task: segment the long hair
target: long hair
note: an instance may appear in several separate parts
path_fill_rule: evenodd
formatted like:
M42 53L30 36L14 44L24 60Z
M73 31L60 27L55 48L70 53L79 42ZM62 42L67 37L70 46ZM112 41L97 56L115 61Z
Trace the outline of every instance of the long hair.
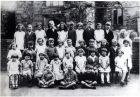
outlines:
M59 31L63 30L66 31L67 31L67 27L65 23L64 22L60 22L60 24L58 28ZM64 25L64 28L62 30L61 26L62 25Z

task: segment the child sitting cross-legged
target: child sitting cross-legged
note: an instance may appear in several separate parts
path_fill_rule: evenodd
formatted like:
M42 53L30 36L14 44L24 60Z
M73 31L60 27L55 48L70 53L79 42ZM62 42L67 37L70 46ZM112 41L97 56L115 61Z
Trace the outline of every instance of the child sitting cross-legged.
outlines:
M64 79L65 80L61 81L59 88L62 89L75 89L77 85L76 84L78 80L77 75L75 71L73 71L73 67L74 66L70 65L68 67L68 72L64 74Z

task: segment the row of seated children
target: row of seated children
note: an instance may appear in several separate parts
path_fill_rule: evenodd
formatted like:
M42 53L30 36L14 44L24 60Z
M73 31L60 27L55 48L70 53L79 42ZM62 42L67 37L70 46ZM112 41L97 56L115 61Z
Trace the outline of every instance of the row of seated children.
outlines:
M61 84L64 89L65 85L68 87L66 82L62 80L65 79L70 80L74 79L76 84L78 80L78 82L86 87L95 88L95 84L97 84L97 77L100 72L101 80L101 84L105 84L104 78L106 75L107 83L108 84L110 84L110 71L112 76L115 71L122 73L122 76L121 85L124 85L127 72L129 72L132 67L129 63L130 63L131 59L130 55L126 57L126 54L130 53L130 49L128 49L129 45L129 41L125 40L124 43L124 47L120 49L117 45L117 41L113 40L112 43L113 44L111 48L108 48L108 46L106 46L106 42L104 39L102 42L102 47L97 50L94 45L94 40L90 39L88 48L83 45L83 41L78 42L82 45L75 49L72 45L72 41L70 39L67 41L68 45L68 47L64 48L64 50L59 48L63 47L63 43L59 40L59 45L56 47L53 46L54 42L53 38L49 39L49 46L45 48L45 52L43 52L37 53L42 50L38 48L38 51L33 49L33 45L32 42L29 42L28 47L27 49L23 51L23 55L19 50L16 49L16 44L12 44L12 50L9 51L8 56L9 61L8 64L8 69L7 69L9 73L10 79L12 78L13 82L12 84L14 88L18 88L18 74L25 75L31 85L33 76L32 75L36 78L40 87L48 87L48 83L47 85L45 81L47 79L47 80L51 79L51 81L49 81L49 85L52 85L54 80L55 80L54 84ZM47 78L48 76L52 76L50 75L44 75L45 71L49 72L50 71L46 69L46 67L51 69L53 75L54 76L48 79ZM74 69L73 73L75 71L77 72L72 74L74 75L67 74L69 70L68 67ZM122 53L123 55L125 57L122 57ZM72 76L72 79L68 79L71 78ZM113 51L114 49L115 53ZM77 48L77 53L76 51ZM73 88L73 83L72 86ZM75 88L75 83L74 86Z

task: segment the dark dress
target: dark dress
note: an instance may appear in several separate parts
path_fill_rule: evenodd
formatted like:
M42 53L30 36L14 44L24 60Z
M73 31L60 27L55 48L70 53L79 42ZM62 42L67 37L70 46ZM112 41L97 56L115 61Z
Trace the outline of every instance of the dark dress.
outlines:
M54 29L54 31L51 29L49 29L46 31L47 39L52 38L54 39L54 46L58 45L57 44L58 36L57 29Z
M109 44L109 47L111 47L112 39L114 38L113 31L109 30L108 35L105 29L104 31L105 35L105 38Z
M25 48L29 47L28 46L28 43L29 41L33 41L34 43L34 48L35 46L36 36L34 32L31 32L31 34L27 33L25 34L24 43Z
M72 41L72 45L75 46L76 42L76 31L73 29L69 29L68 34L68 39L71 39Z
M94 39L94 29L90 28L92 29L85 29L83 35L83 37L86 43L86 45L89 45L89 41L90 39Z
M86 57L88 57L90 55L91 51L96 51L96 55L98 56L98 51L95 47L91 46L88 46L87 48Z

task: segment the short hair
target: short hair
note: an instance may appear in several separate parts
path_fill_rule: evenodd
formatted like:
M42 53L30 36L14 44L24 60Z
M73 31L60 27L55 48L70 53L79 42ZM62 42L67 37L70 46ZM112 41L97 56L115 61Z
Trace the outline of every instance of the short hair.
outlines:
M24 25L20 23L16 26L16 29L18 29L21 25L23 30L24 26Z
M27 53L23 56L26 57L24 56L29 56L31 59L31 54L29 53Z
M39 56L42 56L40 55L45 56L45 54L43 53L39 53Z
M67 31L67 27L65 23L64 22L60 22L60 24L58 30L61 31L62 30ZM62 23L64 25L64 29L61 28Z
M12 57L10 58L18 58L20 57L16 54L14 54L10 56Z
M44 42L43 38L38 38L37 41L38 44L38 41L42 39L42 42Z
M30 45L34 45L34 42L33 41L29 41L28 44L28 45L32 46Z
M97 27L99 25L103 26L102 25L101 23L97 23Z

